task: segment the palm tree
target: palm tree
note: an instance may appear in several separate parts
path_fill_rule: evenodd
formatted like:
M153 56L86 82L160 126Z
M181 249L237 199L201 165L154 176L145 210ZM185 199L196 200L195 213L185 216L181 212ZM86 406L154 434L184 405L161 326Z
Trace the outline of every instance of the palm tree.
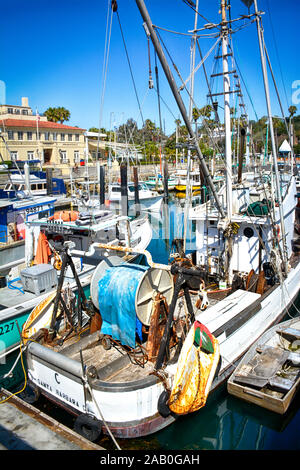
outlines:
M292 147L294 143L292 140L293 140L292 135L293 134L292 129L292 120L295 113L296 115L297 107L293 105L289 107L288 110L290 114L289 119L289 130L291 143Z
M69 120L71 115L69 110L63 107L49 107L43 114L47 117L48 121L55 122L60 122L61 124L65 121Z

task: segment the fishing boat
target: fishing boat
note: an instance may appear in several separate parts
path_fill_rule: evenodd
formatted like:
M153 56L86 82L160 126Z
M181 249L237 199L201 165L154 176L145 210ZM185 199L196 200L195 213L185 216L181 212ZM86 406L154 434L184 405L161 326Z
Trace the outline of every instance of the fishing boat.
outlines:
M29 165L23 162L24 172L11 173L7 173L8 181L0 191L0 276L6 276L12 267L25 261L25 224L35 219L42 217L52 216L54 212L57 201L60 197L64 196L66 192L63 180L59 178L46 178L46 174L42 172L35 174L29 173Z
M145 252L148 265L143 269L125 264L107 266L100 264L91 283L91 296L96 315L100 317L98 330L92 333L91 325L93 314L89 311L86 337L69 314L69 323L65 321L64 303L59 311L57 301L52 310L50 297L48 306L39 305L24 327L22 336L25 343L29 382L33 388L76 415L75 430L97 439L102 432L125 438L144 436L156 432L172 423L179 416L197 411L204 406L209 395L229 378L235 367L256 340L273 325L280 322L299 292L300 262L291 247L294 226L296 197L295 179L291 172L279 177L266 71L261 15L254 0L255 12L246 16L249 21L255 20L259 41L272 144L273 171L264 175L260 167L257 172L241 174L242 163L238 167L237 183L233 183L232 173L228 54L231 26L227 19L227 1L221 0L221 25L207 25L210 29L217 26L222 53L224 92L226 179L225 186L218 191L208 170L189 117L143 0L135 0L180 111L199 161L205 185L211 193L210 200L189 211L189 217L196 223L196 250L190 258L184 252L169 265L153 263L150 254ZM140 253L135 248L115 246L110 250Z
M299 389L300 383L300 356L299 352L300 326L300 317L290 319L272 327L263 334L248 351L230 377L227 383L227 389L230 394L241 399L279 414L284 414L288 409Z
M34 307L56 290L61 274L61 262L58 251L65 242L72 242L74 246L73 263L84 292L89 296L91 277L97 265L108 253L106 249L98 249L86 257L86 253L95 240L107 243L111 246L116 244L129 245L146 249L152 237L152 230L147 216L141 216L131 221L126 217L116 215L109 211L98 211L82 214L72 211L59 211L51 216L29 221L26 225L25 250L25 261L11 270L6 282L0 290L0 327L1 339L0 358L5 361L8 356L19 348L20 334L23 325ZM64 277L65 284L69 284L71 289L76 292L77 288L74 271L69 267ZM136 263L143 262L142 258L134 255L129 255L128 260ZM119 256L125 256L119 252Z
M142 211L148 211L159 212L161 209L163 198L158 192L153 190L149 189L146 183L141 180L138 184L138 195L139 199L140 207ZM121 210L121 183L115 183L108 186L108 198L110 206ZM135 198L135 188L134 183L128 182L128 210L130 211L132 207L136 205Z
M25 344L29 384L36 398L41 393L76 416L74 430L92 440L98 440L103 431L117 437L130 438L148 435L170 424L177 416L197 410L204 406L220 360L218 342L206 327L189 314L185 316L175 313L179 292L183 286L180 266L175 262L173 272L168 265L153 263L150 253L133 248L115 247L111 250L145 254L147 261L147 266L124 263L111 256L97 267L91 282L91 297L95 311L87 313L83 308L83 314L87 321L78 328L78 316L69 314L70 324L64 324L61 308L53 318L56 297L52 294L32 312L23 328L22 339ZM95 315L99 318L97 331L93 331L92 322ZM170 393L169 406L165 405L167 389ZM194 275L193 270L187 269L189 276ZM163 368L164 357L168 360ZM174 285L174 274L178 277ZM186 369L189 362L193 366Z
M164 185L163 178L161 174L156 175L158 176L150 176L145 182L146 184L149 188L158 192L163 192L164 190ZM168 190L171 191L175 189L176 182L176 178L174 176L170 176L169 178L168 176Z
M0 194L2 198L8 198L15 197L17 193L20 197L31 196L44 196L48 194L49 181L47 180L45 172L37 172L42 176L38 176L34 174L30 174L29 182L27 184L25 173L13 173L11 174L8 182L4 186L3 190ZM64 182L61 178L52 178L51 183L52 181L51 194L54 195L61 195L66 193Z
M27 222L37 219L42 216L50 216L54 214L57 198L52 196L37 196L29 198L20 198L0 199L0 276L7 276L11 268L25 261L25 226Z
M185 192L187 188L187 179L189 179L189 183L190 189L193 192L199 191L201 189L200 172L195 171L191 171L189 175L188 176L187 170L183 169L179 169L175 174L175 181L176 179L175 187L176 191L181 192Z

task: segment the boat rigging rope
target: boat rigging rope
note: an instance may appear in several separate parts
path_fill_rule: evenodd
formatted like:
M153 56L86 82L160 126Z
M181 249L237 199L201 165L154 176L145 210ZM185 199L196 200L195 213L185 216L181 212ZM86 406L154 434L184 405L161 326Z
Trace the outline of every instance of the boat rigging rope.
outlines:
M111 33L112 23L112 19L113 15L111 15L110 22L109 24L109 17L111 9L110 8L110 0L108 0L108 10L107 15L106 34L105 41L104 58L102 75L103 85L101 98L100 111L99 124L99 128L97 144L97 159L98 157L100 138L100 130L102 126L103 105L104 101L104 96L106 84L108 65L108 60L110 45Z
M12 397L17 395L24 391L27 385L27 377L24 365L22 350L22 342L20 342L20 352L13 366L9 372L2 377L1 378L1 379L5 378L10 375L16 366L19 359L20 358L21 358L21 362L24 375L24 385L21 390L17 391L18 392L13 393L6 398L4 400L0 401L0 405L1 404L7 401Z
M84 373L82 377L84 385L89 391L93 401L104 424L111 438L116 446L117 450L121 450L121 449L115 438L112 433L107 423L104 418L102 413L94 396L93 391L89 383L85 373Z
M135 93L138 104L139 109L142 121L143 127L145 125L142 111L138 95L135 82L131 65L129 57L125 40L121 24L119 14L117 8L113 11L115 12L117 16L121 34L124 46L127 59L131 76ZM115 4L117 3L116 1Z

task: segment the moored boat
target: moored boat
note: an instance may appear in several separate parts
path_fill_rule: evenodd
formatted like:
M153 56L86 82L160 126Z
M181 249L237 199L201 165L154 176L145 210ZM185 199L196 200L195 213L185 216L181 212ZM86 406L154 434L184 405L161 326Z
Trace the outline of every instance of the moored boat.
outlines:
M161 174L156 175L158 176L150 176L145 182L146 185L151 189L159 192L163 192L164 190L164 185L163 178ZM171 191L175 189L176 181L176 180L175 176L170 176L169 175L167 185L168 183L168 190Z
M74 220L62 220L66 215L66 211L60 212L57 217L51 216L32 221L26 225L25 252L25 262L13 269L8 282L0 290L0 327L2 334L1 338L0 359L5 360L19 348L20 336L19 331L36 305L46 299L51 293L55 292L61 275L61 260L58 253L64 242L74 242L74 248L73 262L76 272L86 296L90 296L90 284L93 272L99 263L109 252L105 249L98 249L88 256L84 256L95 239L112 245L122 243L124 247L130 244L141 249L146 249L151 240L152 230L147 216L139 217L131 221L126 217L118 216L109 211L103 211L81 214ZM77 286L74 273L69 266L64 277L65 282L73 291L77 293ZM126 259L136 263L143 262L143 258L128 254ZM119 253L118 256L125 257L124 253Z
M240 399L272 411L279 414L284 414L288 409L299 389L300 383L300 349L299 345L300 333L300 317L295 317L283 322L267 330L255 343L249 350L238 365L228 380L227 385L227 389L230 394Z

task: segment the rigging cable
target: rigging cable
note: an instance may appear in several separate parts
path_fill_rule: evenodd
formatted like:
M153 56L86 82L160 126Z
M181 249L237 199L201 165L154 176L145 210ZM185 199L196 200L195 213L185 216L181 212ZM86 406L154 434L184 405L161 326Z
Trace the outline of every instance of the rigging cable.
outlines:
M144 125L144 120L141 107L138 96L135 82L131 65L129 57L125 40L122 28L118 11L117 6L117 2L114 0L113 0L113 4L114 6L113 10L116 14L117 16L121 34L124 46L127 59L130 71L131 76L133 83L135 93L138 104L139 109L142 121L143 127Z
M109 22L110 11L111 13L110 4L110 0L108 0L108 7L107 16L106 31L105 44L104 53L104 57L102 73L102 80L103 82L102 87L102 91L100 108L99 127L97 143L97 153L96 158L98 158L99 147L100 139L100 131L102 123L103 110L104 98L106 84L108 65L108 60L110 45L111 33L112 23L112 19L113 15L111 15Z

